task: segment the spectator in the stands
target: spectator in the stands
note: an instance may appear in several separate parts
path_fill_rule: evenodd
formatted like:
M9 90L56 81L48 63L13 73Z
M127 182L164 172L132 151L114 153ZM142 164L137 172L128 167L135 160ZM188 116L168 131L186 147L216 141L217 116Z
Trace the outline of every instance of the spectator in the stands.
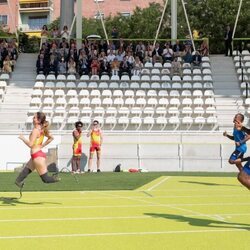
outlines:
M135 60L135 59L131 51L128 51L127 54L127 60L131 68L132 67L133 67Z
M191 45L187 44L186 43L185 48L183 54L183 58L182 56L184 63L190 63L191 65L192 61L192 54Z
M140 76L142 68L143 68L143 63L141 62L139 57L137 56L136 55L135 60L133 64L133 75L137 75Z
M76 74L76 61L75 63L74 58L70 57L68 62L67 65L67 73L70 74Z
M69 48L69 44L65 37L63 37L62 40L59 45L59 48Z
M50 59L48 67L48 74L55 74L56 77L58 73L58 61L54 54L51 54L50 57Z
M115 55L113 52L113 50L110 50L110 51L107 56L107 61L110 63L113 61L116 56Z
M39 55L36 63L37 73L37 74L42 73L42 74L46 74L46 63L44 58L44 54L43 53L39 53L41 54Z
M103 52L107 53L107 50L108 46L106 41L103 40L102 39L98 45L98 51L105 51Z
M3 63L3 72L6 73L11 73L12 71L13 62L10 58L9 55L7 55L4 60Z
M61 38L65 38L65 40L68 40L70 37L68 29L68 27L66 24L63 28L63 30L61 32Z
M112 50L115 55L116 49L116 48L113 42L111 40L109 44L107 47L107 53L108 55L111 51Z
M75 43L71 43L68 55L68 60L70 57L74 58L74 60L76 63L78 58L77 53L76 44Z
M56 39L60 37L60 32L57 26L56 26L52 29L51 33L51 37L54 39Z
M61 74L66 74L67 72L67 64L64 58L65 57L62 57L58 64L58 73Z
M168 42L167 44L166 42L165 47L162 53L163 60L164 64L166 62L172 62L174 54L173 50L170 48L170 44Z
M147 46L146 47L145 53L145 57L149 57L152 58L153 50L154 49L152 43L148 42Z
M119 75L120 67L120 63L116 57L115 57L113 61L111 63L111 67L112 75Z
M145 56L145 52L146 48L142 41L140 41L139 44L136 45L135 51L135 55L139 57L141 61L143 61Z
M88 75L89 73L89 61L87 56L85 50L81 50L78 59L79 74L82 75Z
M99 70L100 66L97 58L95 56L92 61L90 66L91 70L91 74L94 75L98 75L99 74Z
M41 44L42 44L46 42L47 42L48 36L49 38L49 33L47 25L43 25L41 32Z
M126 73L130 76L131 75L131 71L130 71L131 69L129 64L127 60L127 58L128 57L124 56L123 60L120 64L119 70L120 76L121 78L121 74L122 76L125 72Z
M176 39L176 42L173 46L174 55L176 56L180 56L182 51L183 51L183 47L178 39L177 41Z
M8 45L8 53L11 59L15 61L17 60L18 56L18 52L16 43L13 41L11 41Z
M201 63L202 59L201 55L200 55L199 51L195 51L195 53L192 57L192 62L193 66L199 67Z
M126 46L124 41L121 37L117 43L117 50L120 51L118 50L125 51L126 47Z
M111 68L109 62L108 64L106 57L104 60L100 61L100 74L104 74L103 73L110 75Z
M116 57L119 62L122 62L125 55L125 53L120 49L119 49L117 54Z
M228 56L228 51L230 54L231 57L232 55L232 35L233 33L231 28L230 25L227 25L226 28L226 30L224 34L225 48L225 56Z
M58 50L57 45L53 40L50 50L50 55L53 54L57 59L58 55Z
M205 38L201 44L200 48L197 50L199 51L201 56L208 56L209 55L209 51L208 44L206 39Z
M163 49L161 48L159 43L157 42L156 41L155 47L152 53L153 58L153 62L155 62L157 57L162 57Z
M68 61L69 55L68 57L69 53L69 49L67 47L67 43L62 43L62 46L59 50L60 57L64 57L66 61L67 59Z
M181 76L182 74L181 68L181 64L180 61L179 61L177 56L175 56L174 59L171 64L171 75L172 75L176 74Z

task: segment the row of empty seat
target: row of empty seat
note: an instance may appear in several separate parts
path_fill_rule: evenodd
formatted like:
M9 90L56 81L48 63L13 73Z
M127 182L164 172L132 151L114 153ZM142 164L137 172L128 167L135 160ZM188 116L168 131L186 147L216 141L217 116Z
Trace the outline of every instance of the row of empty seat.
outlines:
M98 89L81 89L80 91L75 89L67 89L69 90L59 89L54 90L52 89L47 89L43 90L39 89L34 89L31 97L37 97L41 98L50 97L75 97L79 98L86 97L102 97L100 98L113 97L154 97L158 98L165 97L181 97L181 98L194 96L192 97L213 97L214 95L213 90L205 90L204 92L201 90L180 90L176 89L168 90L163 90L151 89L147 90L141 89L136 90L128 89L124 90L120 89L111 90L113 89L106 89L102 90Z
M56 115L51 118L49 116L48 119L52 125L58 128L62 128L63 127L72 129L72 127L76 121L81 120L83 123L85 128L88 128L93 120L98 120L103 128L111 130L116 129L121 130L126 130L130 129L132 130L137 129L148 130L155 129L159 130L166 129L170 130L179 128L180 129L191 129L191 126L196 125L192 128L197 129L203 129L207 124L209 127L209 129L216 129L217 120L215 116L209 116L206 118L202 116L190 117L192 116L177 117L179 116L168 116L168 117L160 115L157 117L148 116L142 117L135 115L130 117L126 115L118 117L112 116L105 116L107 117L97 115L92 117L89 114L84 116L80 116L73 112L67 115L66 117L62 115ZM33 116L29 116L27 119L26 124L31 125ZM182 124L185 127L181 127Z
M94 81L126 81L130 82L136 81L140 82L141 81L170 81L174 82L187 81L205 81L212 82L211 70L209 70L203 71L203 75L198 69L197 73L193 73L188 70L187 70L185 76L184 74L182 78L180 75L175 75L171 76L166 74L160 74L162 73L158 72L155 74L150 75L146 74L139 76L134 74L131 78L127 75L122 75L121 78L117 75L115 75L111 76L111 78L107 75L101 76L101 78L100 79L98 75L92 75L89 79L88 75L86 78L81 76L80 81L87 81L85 82ZM39 77L42 75L37 75L36 81L41 82L60 82L71 81L75 82L77 78L73 77L65 77L65 79L58 76L56 80L54 75L49 75L45 80L45 76L43 77ZM54 77L49 77L49 76L53 76ZM74 75L69 75L72 76Z

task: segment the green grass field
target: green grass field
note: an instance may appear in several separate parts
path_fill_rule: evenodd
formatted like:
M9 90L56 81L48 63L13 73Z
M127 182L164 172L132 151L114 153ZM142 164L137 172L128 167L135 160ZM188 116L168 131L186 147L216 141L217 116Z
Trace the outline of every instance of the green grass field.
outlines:
M185 176L174 173L145 173L141 174L121 173L94 173L78 176L78 184L70 174L63 174L61 183L46 185L42 183L35 173L27 179L22 198L16 199L19 195L16 187L12 184L17 174L9 173L0 173L1 188L0 197L0 249L36 249L97 249L108 250L139 249L201 250L229 250L233 249L242 250L250 250L250 192L239 184L234 174L220 175L187 173ZM45 190L54 190L49 192Z

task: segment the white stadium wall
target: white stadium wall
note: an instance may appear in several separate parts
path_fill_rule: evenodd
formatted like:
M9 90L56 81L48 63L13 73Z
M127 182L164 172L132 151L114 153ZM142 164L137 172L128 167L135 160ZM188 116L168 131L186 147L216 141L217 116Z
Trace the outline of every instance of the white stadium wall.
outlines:
M218 133L196 134L162 134L158 133L144 134L120 134L104 133L104 141L102 149L102 158L101 167L103 171L113 171L116 165L121 164L123 169L136 168L142 168L151 171L197 171L220 172L233 172L237 171L236 167L228 164L228 158L234 150L234 143ZM23 142L18 139L18 134L0 135L1 156L0 159L0 170L3 171L7 170L10 171L26 162L30 156L29 149ZM71 171L70 163L72 152L72 135L71 133L64 135L55 135L55 139L50 146L45 148L45 153L50 148L58 148L57 154L58 158L57 163L59 169L67 168ZM83 146L82 169L87 169L87 163L89 151L89 140L84 133L83 140ZM95 169L96 160L93 161L93 169Z

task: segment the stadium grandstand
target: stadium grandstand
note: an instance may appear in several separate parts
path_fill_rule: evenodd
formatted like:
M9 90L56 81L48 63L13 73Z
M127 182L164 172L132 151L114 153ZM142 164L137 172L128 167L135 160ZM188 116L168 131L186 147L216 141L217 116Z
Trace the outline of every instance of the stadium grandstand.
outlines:
M250 70L249 1L240 0L154 0L2 0L0 4L0 145L1 149L0 168L0 249L41 250L47 249L128 250L245 250L249 249L250 212L249 208L250 172L250 160L247 145L250 138L250 91L249 86Z

